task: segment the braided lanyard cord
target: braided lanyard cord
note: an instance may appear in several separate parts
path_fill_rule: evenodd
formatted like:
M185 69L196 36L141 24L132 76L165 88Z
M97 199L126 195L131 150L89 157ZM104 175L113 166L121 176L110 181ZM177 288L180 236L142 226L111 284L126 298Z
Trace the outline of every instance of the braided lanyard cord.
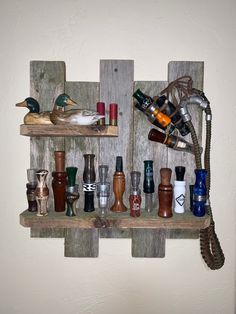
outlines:
M210 160L211 138L211 109L209 103L205 110L206 116L206 141L204 157L204 166L207 171L206 181L208 201L206 205L206 211L210 217L210 226L204 229L200 229L200 246L201 254L205 262L210 269L214 270L219 269L224 265L225 259L224 254L222 249L218 238L215 232L215 223L214 223L212 211L210 203L210 185L211 181ZM192 88L192 84L193 82L191 76L185 76L177 79L169 84L161 93L162 94L167 93L167 100L171 96L173 104L178 108L181 100L190 95L194 93L198 93L199 91ZM191 121L186 122L186 123L190 131L192 140L194 147L194 151L196 166L197 170L202 168L200 147L199 145L197 136L193 125Z

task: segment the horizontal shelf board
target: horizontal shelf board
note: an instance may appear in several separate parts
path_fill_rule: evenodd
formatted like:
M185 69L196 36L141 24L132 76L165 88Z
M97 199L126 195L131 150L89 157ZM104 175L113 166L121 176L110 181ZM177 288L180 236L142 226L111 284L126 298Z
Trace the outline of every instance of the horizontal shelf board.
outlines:
M102 125L91 125L87 126L69 125L55 125L51 124L47 125L31 125L21 124L20 127L20 134L26 136L46 136L63 137L67 136L71 137L75 136L98 137L118 137L118 126Z
M104 218L99 217L96 212L86 213L81 210L78 211L78 215L74 217L66 217L65 212L59 213L51 210L48 215L44 217L40 217L36 216L36 213L32 213L26 210L20 214L20 224L25 227L50 228L126 228L152 228L175 229L189 229L198 230L207 228L210 223L210 218L207 214L203 217L195 217L191 212L187 211L183 214L175 214L170 218L162 218L157 216L156 211L150 214L145 212L144 211L140 217L134 218L130 217L128 212L126 213L110 213Z

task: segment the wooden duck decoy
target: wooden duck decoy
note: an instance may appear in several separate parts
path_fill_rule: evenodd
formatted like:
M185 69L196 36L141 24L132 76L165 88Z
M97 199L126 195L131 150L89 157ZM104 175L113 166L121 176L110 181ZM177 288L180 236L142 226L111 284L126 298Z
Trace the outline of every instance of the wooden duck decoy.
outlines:
M93 124L99 120L100 119L104 117L103 115L99 115L96 111L84 109L73 109L65 111L64 110L66 106L71 105L75 105L76 103L66 94L62 94L57 97L57 98L55 102L54 107L50 115L50 118L53 124L74 125L89 125Z
M37 100L31 97L28 97L23 101L19 103L16 104L17 107L25 107L29 109L29 111L24 117L24 124L52 124L51 120L50 119L50 111L40 112L40 108L39 104Z

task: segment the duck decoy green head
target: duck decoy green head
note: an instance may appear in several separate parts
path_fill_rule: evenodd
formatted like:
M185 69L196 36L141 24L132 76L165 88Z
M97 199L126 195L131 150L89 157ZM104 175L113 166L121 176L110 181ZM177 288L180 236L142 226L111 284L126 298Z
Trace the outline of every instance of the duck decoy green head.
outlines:
M39 104L37 100L31 97L26 98L24 101L23 101L19 103L16 104L17 107L24 107L28 108L31 113L39 113L40 109L40 108Z
M78 104L75 101L70 98L67 94L63 93L64 94L61 94L56 98L55 103L56 106L62 108L66 107L68 105L73 105L71 106Z

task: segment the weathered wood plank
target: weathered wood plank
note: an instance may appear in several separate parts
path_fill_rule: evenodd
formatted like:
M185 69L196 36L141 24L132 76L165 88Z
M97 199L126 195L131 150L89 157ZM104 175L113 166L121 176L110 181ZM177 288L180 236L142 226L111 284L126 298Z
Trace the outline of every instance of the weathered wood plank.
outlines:
M100 229L99 230L100 238L131 238L131 229L127 229L109 228L102 228Z
M40 105L41 111L52 110L55 98L60 94L64 92L65 72L65 62L49 61L30 61L30 95L36 99L37 99ZM47 183L49 188L49 196L48 207L52 209L54 208L53 195L51 185L51 174L54 169L54 150L64 150L64 139L59 137L58 138L40 137L32 137L30 141L30 168L42 168L47 169L49 172L47 179Z
M31 228L31 231L30 236L33 238L64 238L65 234L64 228Z
M20 126L20 134L26 136L38 136L43 137L41 136L66 137L68 136L73 137L97 137L104 136L111 137L118 136L118 128L115 126L111 126L93 125L89 126L61 125L24 125L24 124Z
M198 239L199 237L199 230L183 229L167 229L166 232L166 238L171 239Z
M142 207L145 207L145 195L143 192L144 168L144 160L153 160L153 175L155 186L155 192L153 197L154 203L154 212L157 213L158 203L158 199L157 195L158 185L160 182L160 169L167 166L167 150L166 146L159 143L156 143L148 140L148 134L150 129L155 127L148 120L145 114L135 108L134 112L133 155L133 170L140 171L141 173L141 182L140 186L142 193ZM167 86L167 82L161 81L160 82L154 81L139 81L135 83L135 90L140 89L143 93L152 97L158 95L160 91ZM138 240L154 237L151 241L158 240L157 234L146 229L140 230L132 233L132 237L138 235ZM146 241L137 242L133 237L132 241L135 245L132 244L132 256L138 256L144 254ZM165 251L165 242L161 239L158 244L158 251L155 245L150 245L148 253L150 256L155 256L155 254L159 254L159 249L162 255Z
M144 233L143 230L135 229L136 228L132 229L132 257L158 257L160 258L165 257L165 238L166 238L164 229L146 229Z
M96 213L86 213L81 210L77 216L73 217L68 217L63 213L58 213L51 211L46 217L39 217L32 213L25 211L20 214L20 223L25 227L50 228L90 228L95 229L104 228L151 228L174 229L196 229L198 230L203 229L209 226L210 220L209 216L207 215L203 217L196 217L189 211L184 214L174 214L173 217L166 219L147 213L143 213L142 217L136 218L130 217L128 213L122 213L118 214L114 213L110 213L104 218L99 218Z
M97 174L99 151L99 139L95 138L87 137L80 137L76 138L70 137L65 139L66 161L66 166L73 166L78 167L77 178L79 185L79 189L80 197L78 203L78 207L84 209L84 193L82 187L84 164L84 160L83 155L90 153L95 154L95 170ZM78 108L82 108L96 110L96 104L99 100L99 83L93 82L66 82L65 89L66 93L74 100L78 103ZM95 206L97 205L96 194L95 196Z
M65 230L65 243L64 250L65 248L64 255L66 257L98 257L99 251L99 245L98 247L99 239L99 233L97 229L85 229L71 228Z
M109 165L109 171L108 175L112 184L113 176L115 169L116 156L123 156L123 161L124 171L126 178L126 191L124 195L124 202L127 207L128 205L128 198L130 182L130 172L132 169L132 153L133 139L132 135L133 129L133 104L132 102L133 86L134 64L132 60L100 60L100 100L105 102L107 110L109 110L109 103L118 103L118 124L119 134L118 138L100 138L100 144L99 163ZM114 198L112 192L111 194L111 206ZM108 117L106 117L106 118L108 122Z
M193 81L193 87L202 90L203 88L204 62L178 61L173 61L168 64L168 81L170 82L182 76L188 75L192 77ZM195 178L194 169L196 168L195 164L195 160L194 155L182 152L178 152L168 149L168 167L172 168L172 183L175 179L175 174L174 170L175 166L185 166L186 170L185 177L187 181L186 184L186 200L185 207L187 211L190 207L189 194L189 185L195 183ZM192 119L193 124L196 130L200 145L201 145L202 129L202 110L193 105L190 105L189 109ZM192 143L190 134L184 138Z
M155 126L150 123L147 118L146 115L137 109L134 109L134 129L133 138L134 136L133 145L133 170L140 171L141 173L141 183L140 185L142 193L142 207L145 207L145 199L143 191L144 169L144 160L153 160L153 174L155 186L154 203L154 207L157 214L158 200L157 195L158 185L160 182L160 169L167 166L167 147L162 144L154 142L148 140L148 134L151 128L155 128ZM139 88L143 93L152 97L158 95L161 90L167 86L167 82L161 81L160 82L154 81L136 81L135 84L135 90Z

